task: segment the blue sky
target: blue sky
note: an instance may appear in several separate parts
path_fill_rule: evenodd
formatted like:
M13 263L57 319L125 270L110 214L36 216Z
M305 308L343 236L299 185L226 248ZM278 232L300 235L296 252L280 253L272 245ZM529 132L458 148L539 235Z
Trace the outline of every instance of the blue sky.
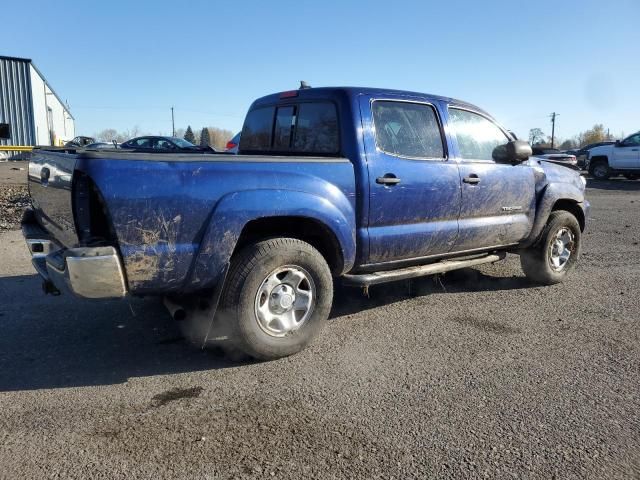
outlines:
M314 86L349 85L385 87L420 91L456 97L479 105L525 139L530 128L538 127L550 135L549 113L558 111L557 135L566 138L601 122L615 134L640 130L640 0L489 1L315 1L185 1L181 2L113 0L107 3L62 1L6 1L2 8L2 38L0 54L32 58L60 96L69 102L78 134L92 134L105 128L128 129L137 125L145 133L171 132L170 106L175 106L177 128L211 126L239 130L251 100L269 93L295 88L302 78Z

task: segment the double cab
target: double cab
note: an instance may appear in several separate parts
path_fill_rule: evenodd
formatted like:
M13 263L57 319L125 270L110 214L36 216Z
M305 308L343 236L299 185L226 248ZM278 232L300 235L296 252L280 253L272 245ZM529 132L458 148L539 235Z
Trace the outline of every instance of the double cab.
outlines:
M159 296L192 341L202 346L219 341L256 358L271 359L296 353L312 341L327 321L332 303L334 281L363 288L381 283L437 273L502 260L508 252L519 254L524 273L536 283L550 284L562 281L578 263L589 204L585 198L585 180L575 171L532 157L529 144L518 140L479 107L451 98L397 90L340 87L336 88L303 88L262 97L251 104L242 129L238 154L153 153L141 151L35 148L29 167L29 184L33 207L24 217L23 233L48 293L71 292L86 298Z

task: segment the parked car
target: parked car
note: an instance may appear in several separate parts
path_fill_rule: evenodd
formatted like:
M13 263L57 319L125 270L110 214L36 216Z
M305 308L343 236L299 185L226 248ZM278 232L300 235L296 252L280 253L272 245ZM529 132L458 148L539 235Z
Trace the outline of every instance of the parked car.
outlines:
M563 281L577 265L590 204L585 198L585 180L576 171L533 158L528 143L515 139L484 111L471 104L454 99L404 91L358 88L309 88L265 96L253 102L245 120L238 155L164 155L157 160L147 154L116 151L74 153L45 148L35 149L28 171L34 208L26 213L22 230L47 292L68 291L87 298L160 296L189 339L201 347L215 341L264 360L294 354L309 344L326 323L331 308L334 279L366 290L372 285L500 261L508 251L519 255L524 273L535 282L548 285Z
M577 160L577 166L581 168L587 168L586 162L589 150L598 146L614 144L616 142L610 141L606 141L604 142L600 142L589 144L584 146L579 149L571 150L566 151L565 153L575 155Z
M210 152L214 149L210 147L197 146L181 138L174 137L154 136L144 136L131 139L119 145L123 149L130 149L142 152L163 152L163 153L180 151L183 152Z
M557 149L547 148L533 147L532 150L533 156L551 162L566 166L573 167L577 167L577 160L575 155L564 153Z
M588 154L587 165L590 174L596 178L602 180L607 179L611 176L622 174L627 178L634 180L640 178L640 132L636 132L623 140L611 144L599 146L590 149Z
M229 153L237 154L241 136L241 132L238 132L232 139L227 142L225 151Z
M67 147L83 147L90 144L95 143L96 141L93 137L81 136L77 136L70 141L66 142L64 146Z

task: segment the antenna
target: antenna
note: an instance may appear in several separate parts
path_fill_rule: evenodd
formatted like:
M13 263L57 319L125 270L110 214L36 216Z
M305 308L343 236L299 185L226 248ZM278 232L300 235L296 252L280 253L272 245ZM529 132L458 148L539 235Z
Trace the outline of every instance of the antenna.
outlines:
M306 81L302 80L301 79L299 89L308 89L312 88Z

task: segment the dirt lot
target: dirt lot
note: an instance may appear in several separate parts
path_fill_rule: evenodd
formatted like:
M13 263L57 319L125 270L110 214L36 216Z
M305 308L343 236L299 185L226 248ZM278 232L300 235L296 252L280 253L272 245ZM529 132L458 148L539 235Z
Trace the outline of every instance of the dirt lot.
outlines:
M19 231L0 232L0 478L9 478L465 478L640 478L640 183L620 179L588 185L593 208L580 267L566 284L550 287L533 287L524 279L516 256L496 265L449 274L439 284L428 278L416 283L417 296L409 296L406 282L372 289L368 300L355 291L339 288L331 322L321 338L302 354L275 362L234 364L211 352L193 350L182 341L175 326L157 301L90 302L42 295Z

